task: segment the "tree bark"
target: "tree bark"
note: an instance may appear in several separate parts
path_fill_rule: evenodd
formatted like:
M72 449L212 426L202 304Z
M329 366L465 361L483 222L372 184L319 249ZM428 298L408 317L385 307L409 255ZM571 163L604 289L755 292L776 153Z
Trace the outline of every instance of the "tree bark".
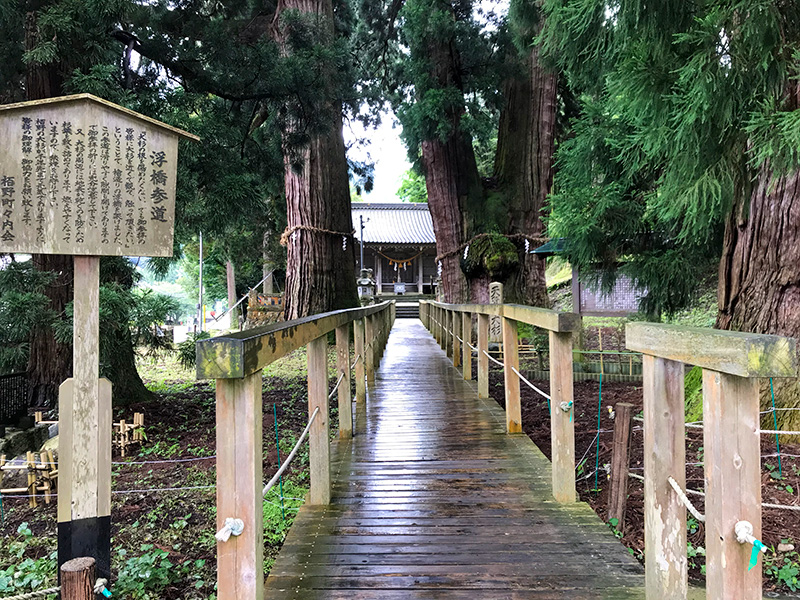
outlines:
M63 381L72 376L72 344L61 344L56 341L53 330L49 327L36 327L32 335L27 370L30 394L29 406L38 408L53 407L58 399L58 388ZM58 319L66 320L66 307L73 297L73 276L74 270L73 257L61 255L33 255L32 260L36 269L40 271L50 271L56 274L54 282L45 289L44 293L49 300L49 306L55 313Z
M470 213L480 212L485 196L479 176L472 141L461 130L461 120L465 111L463 105L447 109L446 118L449 122L450 132L446 139L435 137L422 142L422 161L426 182L429 209L431 213L436 240L437 254L441 259L441 275L445 301L457 303L467 301L470 296L470 286L460 266L461 255L458 248L473 235ZM430 77L439 89L454 88L463 91L461 76L461 63L454 39L433 36L426 41L427 61L430 66ZM448 3L442 3L450 13L454 20L456 15Z
M332 117L327 131L313 134L306 147L299 149L284 144L285 190L287 207L288 237L286 241L288 248L285 302L285 318L291 319L327 311L358 306L358 301L355 277L355 258L347 164L342 129L341 103L335 100L326 107ZM331 41L335 38L332 0L284 0L279 4L276 37L286 55L292 51L286 44L287 35L281 30L280 12L291 9L316 15L323 22ZM337 76L332 65L328 78ZM284 135L285 142L290 136L291 130ZM296 123L289 126L300 128L302 124Z
M72 345L56 343L52 329L48 327L36 327L32 334L27 370L30 394L29 407L54 407L58 397L58 386L72 375ZM66 306L73 298L73 279L74 265L72 256L54 255L33 255L32 261L38 271L53 271L57 279L43 291L49 300L49 306L60 320L66 319ZM63 81L58 69L53 65L42 66L31 62L27 68L25 82L26 100L35 100L48 98L60 93ZM24 24L26 51L32 50L39 43L38 16L35 7L41 7L43 3L29 2Z
M525 71L518 76L509 78L505 85L506 104L500 118L495 166L495 180L500 192L508 199L509 219L503 230L510 234L522 234L536 238L544 236L544 225L541 217L546 198L552 188L557 99L557 74L545 68L539 60L539 47L534 45L522 62ZM505 286L506 301L545 307L550 306L545 279L545 261L530 253L536 242L529 239L527 244L521 243L520 269L510 276ZM535 34L541 29L540 24Z
M800 338L800 172L787 173L773 173L767 167L760 172L750 197L733 210L727 221L719 275L717 328L778 335ZM782 407L800 407L800 382L795 379L787 380L775 379L776 404ZM779 429L800 430L800 411L780 411L777 415ZM769 382L765 381L762 387L763 410L771 406ZM767 414L763 426L773 430L772 414ZM780 441L795 441L782 437Z

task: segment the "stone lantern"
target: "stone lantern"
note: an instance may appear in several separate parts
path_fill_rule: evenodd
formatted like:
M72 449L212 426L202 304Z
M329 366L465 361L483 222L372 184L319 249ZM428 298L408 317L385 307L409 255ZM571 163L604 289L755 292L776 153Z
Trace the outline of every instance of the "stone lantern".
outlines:
M372 304L374 300L375 290L375 281L373 277L372 269L361 269L359 278L357 279L358 293L359 298L362 305Z

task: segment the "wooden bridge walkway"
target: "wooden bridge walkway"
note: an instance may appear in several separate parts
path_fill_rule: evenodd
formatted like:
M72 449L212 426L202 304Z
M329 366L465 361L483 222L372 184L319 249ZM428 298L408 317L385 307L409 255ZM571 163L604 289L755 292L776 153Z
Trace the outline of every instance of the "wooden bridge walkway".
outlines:
M366 406L357 416L356 437L338 443L333 456L333 497L329 507L302 507L266 583L265 599L474 599L479 600L544 598L595 599L644 598L644 571L586 504L563 505L552 501L550 463L525 434L507 435L503 410L492 400L479 399L470 383L464 381L419 320L396 320Z

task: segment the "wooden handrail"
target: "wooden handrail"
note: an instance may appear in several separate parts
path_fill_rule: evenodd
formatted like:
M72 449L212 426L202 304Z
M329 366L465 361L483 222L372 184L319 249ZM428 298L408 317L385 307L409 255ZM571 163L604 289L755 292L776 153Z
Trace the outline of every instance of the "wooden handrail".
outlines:
M581 317L577 314L515 304L448 304L436 302L420 301L449 311L504 317L512 319L518 322L523 322L544 329L561 333L579 331L581 326Z
M276 360L339 327L360 319L380 313L391 306L392 301L387 301L380 304L358 308L346 309L324 313L206 339L197 342L197 379L225 379L242 378L257 372Z
M761 490L759 412L759 377L797 377L796 342L790 338L652 323L637 322L626 325L626 347L643 353L645 562L646 598L685 598L688 589L686 507L670 480L682 489L686 488L685 455L684 364L698 365L703 369L703 410L705 490L706 572L707 598L715 600L734 598L745 600L760 599L762 595L761 567L750 568L752 545L737 542L736 524L744 520L752 524L756 540L761 537Z
M309 504L323 505L330 502L331 482L329 419L329 378L326 334L336 330L337 377L343 380L337 390L338 395L341 439L353 435L350 394L349 325L353 322L356 353L362 358L355 363L357 403L365 402L365 379L374 382L374 371L378 364L395 317L394 302L388 301L377 305L331 312L204 340L197 342L197 377L216 379L217 466L217 530L221 529L227 518L241 519L245 525L241 534L217 543L218 600L261 600L263 596L263 523L262 368L299 347L307 346L309 416L319 411L309 430L309 463L310 477Z
M450 304L420 300L420 319L453 360L454 366L464 365L463 379L471 380L471 360L472 318L477 317L478 396L488 398L489 383L488 346L490 317L500 317L502 326L506 419L508 433L521 433L522 427L520 392L518 323L522 322L547 330L549 334L550 360L552 488L554 497L558 502L571 503L576 501L575 478L574 419L570 417L573 409L573 333L581 329L581 315L515 304Z

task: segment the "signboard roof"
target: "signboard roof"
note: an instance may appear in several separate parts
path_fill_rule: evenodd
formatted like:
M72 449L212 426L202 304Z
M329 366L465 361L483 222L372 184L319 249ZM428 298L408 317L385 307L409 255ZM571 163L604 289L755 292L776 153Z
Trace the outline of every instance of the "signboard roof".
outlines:
M0 106L0 252L88 255L168 256L172 255L178 138L198 140L196 136L89 94L76 95Z

